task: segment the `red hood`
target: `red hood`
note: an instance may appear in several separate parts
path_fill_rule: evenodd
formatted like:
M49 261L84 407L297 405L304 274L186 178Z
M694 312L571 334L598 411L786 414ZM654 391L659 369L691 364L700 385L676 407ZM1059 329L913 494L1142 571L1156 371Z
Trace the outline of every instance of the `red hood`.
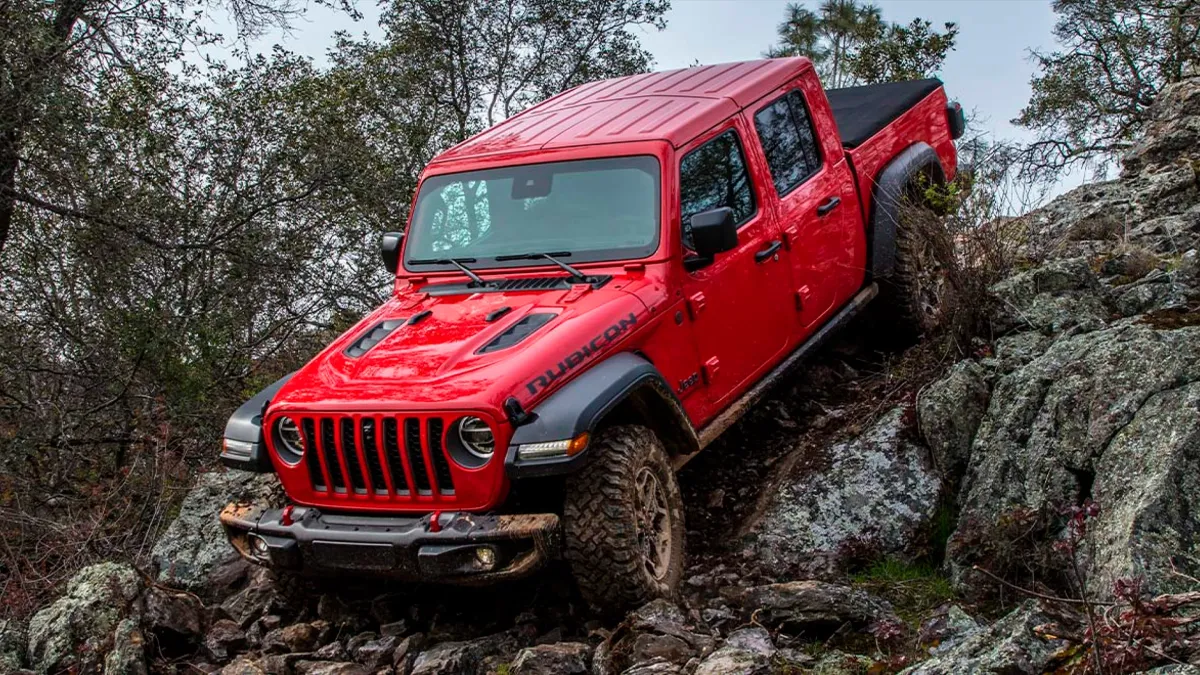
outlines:
M640 280L619 276L597 289L584 285L545 291L487 292L438 296L425 294L403 282L395 296L348 331L297 373L281 390L270 406L272 411L295 410L379 411L484 409L498 412L503 399L514 395L527 406L583 362L568 357L582 349L586 362L616 347L637 323L647 319L647 307L626 289ZM523 340L506 348L479 354L483 347L532 313L549 313L555 316ZM383 339L356 358L345 351L386 320L403 322ZM489 314L506 307L511 309L489 323ZM414 323L408 322L426 312L430 313Z

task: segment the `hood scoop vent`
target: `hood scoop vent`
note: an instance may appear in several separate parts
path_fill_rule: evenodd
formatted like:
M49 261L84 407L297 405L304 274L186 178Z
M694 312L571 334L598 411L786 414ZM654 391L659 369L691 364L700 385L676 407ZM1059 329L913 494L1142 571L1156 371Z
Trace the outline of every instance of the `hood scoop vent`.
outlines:
M390 319L378 324L348 347L344 353L351 358L359 358L384 339L397 328L405 323L405 319Z
M557 315L553 313L532 313L519 320L478 350L478 354L489 353L509 348L519 343L528 337L538 329L546 324Z
M555 276L557 277L535 277L489 280L487 286L479 286L466 282L461 282L427 285L420 291L432 296L496 292L531 291L564 290L572 288L573 282L571 277ZM611 280L612 276L588 276L588 284L594 289L598 289Z

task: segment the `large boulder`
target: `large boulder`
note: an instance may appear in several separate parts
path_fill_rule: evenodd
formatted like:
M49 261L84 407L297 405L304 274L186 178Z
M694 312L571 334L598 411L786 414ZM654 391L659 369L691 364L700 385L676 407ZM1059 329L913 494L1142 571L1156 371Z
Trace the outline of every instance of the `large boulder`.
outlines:
M25 629L15 621L0 620L0 673L9 673L19 670L23 667L26 637Z
M1193 533L1200 532L1200 436L1197 409L1200 375L1200 325L1163 329L1154 320L1123 320L1101 330L1059 337L1040 356L998 380L973 445L960 499L961 515L949 551L957 579L965 581L967 571L981 551L969 542L987 542L1000 536L991 531L1017 509L1053 514L1091 498L1099 502L1101 513L1092 525L1096 546L1091 555L1091 588L1101 594L1110 592L1112 579L1124 576L1146 576L1150 592L1173 590L1185 580L1168 572L1173 565L1188 574L1200 574L1200 562Z
M267 502L281 499L281 489L275 474L260 474L241 471L228 470L203 474L183 501L179 514L156 543L152 551L152 557L158 569L158 581L171 586L203 593L209 592L210 577L224 566L240 564L239 556L228 542L218 518L220 511L231 501L240 500Z
M827 451L828 464L787 477L748 536L747 547L767 572L776 576L824 576L840 568L846 561L861 555L902 554L914 548L914 540L936 513L941 485L927 450L911 440L904 409L893 409L859 437L833 445Z
M987 408L990 390L985 369L973 361L964 361L952 367L948 375L919 392L917 400L917 414L921 433L930 451L934 465L944 479L955 484L965 471L973 439Z
M84 568L69 581L65 594L49 606L36 613L29 622L27 652L29 664L36 672L53 673L64 671L94 672L102 669L106 656L118 645L124 649L113 661L127 664L136 661L140 652L128 649L141 612L140 597L144 587L141 577L131 567L114 563L102 563ZM134 622L124 622L132 618Z
M999 332L1034 330L1047 334L1060 333L1069 329L1087 331L1104 327L1110 314L1103 301L1103 294L1099 281L1084 257L1053 261L1016 274L992 286L991 293L999 299L999 310L993 318L994 327Z
M760 627L742 629L731 633L720 647L701 662L693 675L765 675L771 672L771 661L777 650L772 642L770 634Z
M570 642L538 645L521 650L511 664L510 673L514 675L583 675L590 672L590 665L593 648L586 643Z
M729 591L730 600L765 625L779 628L787 632L814 635L828 634L844 628L866 629L883 624L900 624L890 603L860 589L814 580L804 580L773 584Z
M992 673L1024 674L1033 675L1042 673L1058 653L1067 646L1066 641L1046 635L1039 627L1052 623L1055 619L1034 602L1027 602L985 630L975 633L938 655L903 671L901 675L966 675Z

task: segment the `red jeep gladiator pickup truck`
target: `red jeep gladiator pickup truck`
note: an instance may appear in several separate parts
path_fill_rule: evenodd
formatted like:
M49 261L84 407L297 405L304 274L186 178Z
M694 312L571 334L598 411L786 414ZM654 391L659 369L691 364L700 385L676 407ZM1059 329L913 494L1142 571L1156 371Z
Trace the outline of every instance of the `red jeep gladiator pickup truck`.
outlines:
M685 527L676 471L730 426L772 383L878 295L892 331L919 334L936 308L935 280L920 266L919 237L905 226L900 204L921 185L953 179L964 116L935 79L824 91L808 59L790 58L707 66L589 83L557 95L438 155L423 172L405 233L383 235L383 260L395 277L392 297L298 371L267 388L238 409L226 427L222 460L233 468L276 472L291 503L283 508L233 502L220 515L231 541L243 557L277 569L320 574L346 570L425 581L476 583L525 575L551 559L566 559L586 599L601 607L621 608L675 591L684 567Z

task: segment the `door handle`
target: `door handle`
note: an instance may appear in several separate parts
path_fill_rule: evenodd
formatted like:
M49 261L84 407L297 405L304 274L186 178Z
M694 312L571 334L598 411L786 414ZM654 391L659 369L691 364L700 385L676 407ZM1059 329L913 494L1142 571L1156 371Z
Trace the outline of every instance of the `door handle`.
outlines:
M835 196L831 196L823 203L817 207L816 211L818 216L825 216L834 209L841 203L840 197Z
M771 258L779 251L782 246L782 240L774 240L765 248L755 253L755 259L757 263L761 263Z

